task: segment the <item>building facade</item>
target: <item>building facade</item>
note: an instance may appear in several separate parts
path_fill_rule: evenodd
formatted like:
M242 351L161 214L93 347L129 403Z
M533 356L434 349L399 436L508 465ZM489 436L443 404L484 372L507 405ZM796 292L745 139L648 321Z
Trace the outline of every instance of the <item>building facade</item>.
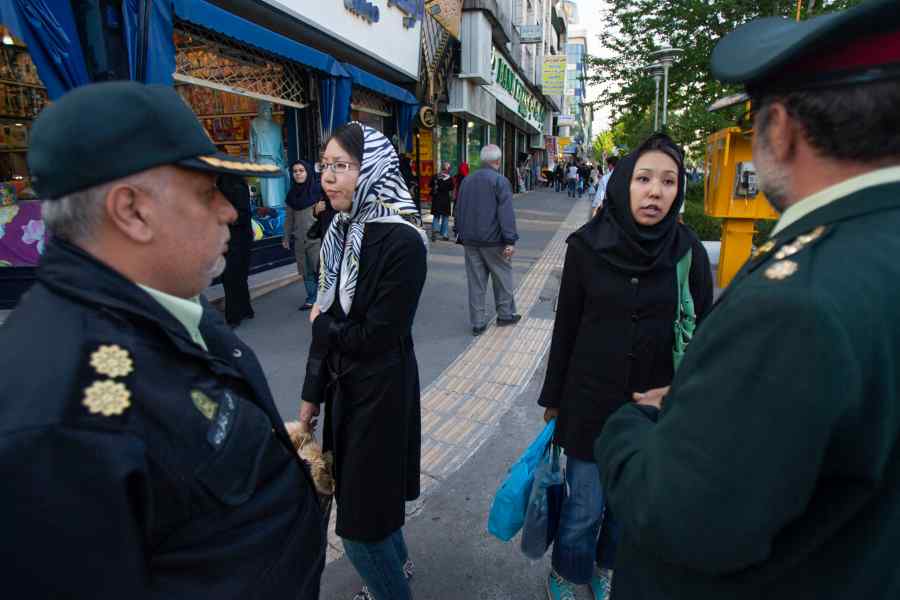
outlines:
M289 187L288 166L297 159L316 159L323 140L339 125L354 119L384 131L402 151L411 149L419 100L415 94L419 76L425 0L371 0L351 3L292 0L245 2L238 0L143 0L139 2L75 0L49 3L0 2L0 191L0 306L10 307L31 283L43 242L40 201L31 186L26 159L30 126L45 105L74 87L92 82L125 79L172 85L195 112L220 151L282 166L283 179L248 179L253 205L254 244L251 256L251 273L289 263L293 256L281 246L284 218L284 197Z

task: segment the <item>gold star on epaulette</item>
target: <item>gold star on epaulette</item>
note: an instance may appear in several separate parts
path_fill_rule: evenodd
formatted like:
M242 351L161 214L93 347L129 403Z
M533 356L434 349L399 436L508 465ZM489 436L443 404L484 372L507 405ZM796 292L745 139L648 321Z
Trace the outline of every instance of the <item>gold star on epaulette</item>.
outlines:
M82 404L93 414L101 414L105 416L121 415L130 405L130 393L124 384L110 380L95 382L84 390L84 397Z
M774 248L776 244L776 240L769 240L759 247L753 250L751 257L754 260L770 252Z
M116 345L101 345L91 356L90 363L97 373L103 375L114 378L128 376L133 370L133 363L127 351Z
M775 280L783 280L795 274L798 269L798 265L796 262L789 260L780 260L766 269L765 275L768 279Z
M806 234L801 235L794 239L791 243L784 246L779 249L774 256L778 261L792 256L814 241L821 237L828 229L824 226L819 226Z

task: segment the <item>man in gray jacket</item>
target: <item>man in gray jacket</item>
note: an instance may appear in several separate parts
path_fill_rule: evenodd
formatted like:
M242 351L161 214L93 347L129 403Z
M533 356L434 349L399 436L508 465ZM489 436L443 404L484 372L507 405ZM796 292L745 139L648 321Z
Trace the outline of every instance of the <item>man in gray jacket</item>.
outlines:
M498 326L515 325L522 317L516 313L512 277L511 261L518 238L512 202L512 189L509 181L500 172L502 152L497 145L486 145L481 151L482 168L464 179L459 190L456 208L456 229L460 242L464 245L469 297L470 318L475 336L482 334L487 326L486 320L485 297L488 274L492 278Z

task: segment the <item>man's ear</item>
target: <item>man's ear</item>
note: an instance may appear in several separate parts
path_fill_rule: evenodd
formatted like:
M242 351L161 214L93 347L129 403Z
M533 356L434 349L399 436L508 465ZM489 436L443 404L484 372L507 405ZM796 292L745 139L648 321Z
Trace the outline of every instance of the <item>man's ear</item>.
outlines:
M154 203L148 194L134 186L127 183L121 183L111 188L107 194L105 202L106 215L112 226L122 235L138 243L148 243L153 240L154 234L151 224L153 220Z
M798 140L798 136L802 136L802 131L795 120L790 115L785 106L779 102L774 102L768 108L767 126L765 133L770 150L777 161L788 161L792 160Z

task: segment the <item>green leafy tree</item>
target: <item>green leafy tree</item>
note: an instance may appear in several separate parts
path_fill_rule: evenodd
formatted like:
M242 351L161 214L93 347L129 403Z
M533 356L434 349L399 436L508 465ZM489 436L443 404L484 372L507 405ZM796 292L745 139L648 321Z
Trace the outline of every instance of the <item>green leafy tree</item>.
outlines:
M725 86L713 78L709 69L709 58L717 41L741 24L758 17L779 15L794 19L797 0L609 0L603 15L605 27L599 37L605 58L588 57L589 71L588 82L602 90L594 105L611 107L613 118L616 145L632 148L653 131L655 88L653 79L644 68L652 62L650 53L665 45L685 49L669 73L668 132L686 147L689 161L700 161L703 154L703 141L710 133L732 124L739 108L710 114L706 108L721 96L741 91L733 86ZM814 3L810 14L810 1L804 0L800 18L859 4L862 0L823 0Z
M594 139L593 141L594 157L598 161L602 160L604 156L608 156L615 153L616 148L612 130L601 131Z

